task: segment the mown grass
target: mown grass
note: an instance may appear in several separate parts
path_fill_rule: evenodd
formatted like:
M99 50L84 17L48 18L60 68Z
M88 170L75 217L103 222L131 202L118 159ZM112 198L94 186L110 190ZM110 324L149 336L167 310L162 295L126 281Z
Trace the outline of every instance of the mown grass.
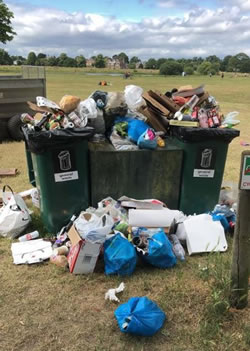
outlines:
M5 239L0 239L0 350L12 351L75 350L107 350L162 351L235 350L242 351L250 349L250 317L249 308L239 311L229 308L228 301L230 271L232 247L232 241L229 237L229 251L223 254L199 255L188 257L186 261L169 270L162 270L139 264L133 276L122 279L118 277L108 277L104 275L103 262L99 260L96 273L86 276L73 276L66 270L48 263L30 266L13 266L10 248L11 242ZM220 102L221 110L225 113L235 110L239 111L241 137L236 139L230 144L224 179L238 182L240 155L244 148L239 143L240 139L250 141L248 97L249 93L249 78L245 77L232 78L227 74L224 79L217 77L187 77L133 76L131 80L125 80L121 77L101 76L86 76L84 70L66 69L47 69L47 94L50 99L58 102L64 94L75 94L83 99L89 96L94 90L115 91L123 90L126 84L136 84L147 90L156 89L162 92L183 85L191 84L195 87L204 83L208 91ZM162 330L152 338L134 337L120 333L113 314L116 305L110 302L105 302L104 295L108 289L118 286L123 280L126 287L120 298L123 303L133 296L147 296L156 302L166 312L167 320ZM0 145L0 168L16 167L20 173L15 177L1 177L1 184L9 183L16 192L30 188L27 173L24 143L4 143ZM44 234L37 209L33 215L33 221L30 230L37 228ZM101 88L97 83L103 79L108 81L113 85Z

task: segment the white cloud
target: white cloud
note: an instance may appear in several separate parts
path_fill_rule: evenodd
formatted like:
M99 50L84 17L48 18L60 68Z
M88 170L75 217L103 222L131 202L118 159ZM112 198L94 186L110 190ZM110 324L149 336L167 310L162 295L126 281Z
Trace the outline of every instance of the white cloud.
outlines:
M166 16L146 18L138 22L120 20L114 17L102 16L98 14L88 14L80 12L69 13L55 9L39 8L8 4L15 16L13 23L14 28L18 35L5 48L12 54L27 55L29 51L42 52L51 55L58 55L62 52L66 52L70 56L74 57L80 53L88 57L100 53L111 56L122 51L126 52L130 57L135 55L144 60L153 57L187 57L216 55L223 57L229 54L236 54L241 51L250 55L249 40L250 16L244 8L250 7L250 1L233 0L230 4L214 10L195 7L192 11L186 11L182 17L170 17ZM186 0L178 2L184 4Z

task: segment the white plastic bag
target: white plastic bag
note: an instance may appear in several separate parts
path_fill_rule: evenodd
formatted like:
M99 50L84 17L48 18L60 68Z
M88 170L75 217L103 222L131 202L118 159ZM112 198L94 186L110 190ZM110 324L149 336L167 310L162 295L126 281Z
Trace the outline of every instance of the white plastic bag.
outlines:
M110 232L114 224L112 217L106 214L105 214L100 217L99 217L93 213L83 212L81 212L78 218L74 221L75 226L81 237L87 240L92 242L103 241ZM91 238L92 235L92 240Z
M236 120L235 117L236 117L240 114L239 113L238 111L235 111L228 113L225 117L224 121L222 123L223 125L225 124L236 125L240 123L240 120Z
M95 100L91 98L89 98L85 100L80 102L76 110L75 111L81 119L83 121L88 121L88 119L96 118L98 113Z
M0 236L12 238L15 238L24 231L30 222L31 218L27 207L22 197L18 194L14 194L12 190L9 186L3 186L3 201L4 205L0 210ZM5 191L7 187L11 190L11 195L6 197Z
M130 85L126 86L124 91L125 95L125 100L130 110L135 110L141 106L145 104L143 97L142 99L143 90L141 87L133 85Z

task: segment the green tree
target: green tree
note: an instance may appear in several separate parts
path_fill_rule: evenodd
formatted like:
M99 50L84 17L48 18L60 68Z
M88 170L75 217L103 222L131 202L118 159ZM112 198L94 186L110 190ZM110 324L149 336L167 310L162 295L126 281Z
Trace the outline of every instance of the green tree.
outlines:
M147 69L156 69L157 63L157 61L153 58L151 58L146 62L145 67Z
M36 62L37 58L35 53L34 52L30 52L28 55L26 62L27 65L36 65Z
M100 54L96 56L95 63L95 67L100 68L104 68L105 66L105 60L102 54Z
M223 71L228 71L228 67L229 61L232 56L230 55L226 55L228 56L225 56L221 62L220 66L220 70Z
M189 64L189 65L184 66L184 72L189 75L190 75L194 74L194 70L193 66Z
M165 63L167 60L168 59L162 58L161 58L157 60L156 64L156 68L159 69L160 69L161 65Z
M65 63L68 58L67 54L65 53L61 53L59 57L58 58L58 66L65 67Z
M121 53L117 55L121 63L128 64L129 62L129 57L123 52L121 52Z
M183 66L179 63L173 60L169 60L167 61L161 65L160 70L160 74L163 75L177 75L181 74L183 70Z
M76 60L77 67L86 67L86 58L82 55L78 55L80 56L75 57L75 62Z
M13 14L3 2L4 1L0 0L0 42L4 44L7 42L12 40L16 34L13 29L11 24L11 20L14 16Z
M49 58L48 56L47 62L48 66L57 66L58 64L58 58L55 56L50 56Z
M19 66L20 65L24 65L26 61L26 59L24 57L20 56L11 56L12 61Z
M243 61L245 62L242 63L241 70L242 73L250 73L250 58Z
M140 60L137 56L133 56L130 60L129 63L131 64L135 64L139 62L140 62Z
M198 67L198 70L197 70L199 74L203 75L207 75L211 73L213 73L212 70L213 66L211 62L207 61L202 62Z
M8 51L7 53L4 49L0 49L0 65L11 65L13 64L13 60L8 53Z
M237 55L233 56L229 59L228 66L228 71L238 72L242 72L242 67L244 64L249 58L249 56L244 53L238 53Z

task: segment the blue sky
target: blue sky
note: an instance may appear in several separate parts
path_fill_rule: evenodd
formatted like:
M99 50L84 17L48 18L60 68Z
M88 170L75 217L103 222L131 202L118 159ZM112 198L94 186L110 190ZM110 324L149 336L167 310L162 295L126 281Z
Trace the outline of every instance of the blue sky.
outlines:
M86 13L97 13L103 15L107 15L116 16L117 18L126 19L139 20L145 17L164 15L175 15L182 14L187 9L197 7L197 1L190 0L182 1L177 1L131 0L90 0L92 1L76 0L71 1L63 0L55 0L51 1L47 0L38 0L22 1L24 0L9 1L18 4L31 4L35 6L60 9L69 12L80 11ZM212 8L216 8L216 0L202 0L202 7ZM174 3L174 6L171 4Z
M69 1L63 0L4 0L15 15L12 23L17 35L14 40L3 47L12 54L19 54L25 57L30 51L43 52L49 55L59 55L62 51L73 57L82 54L87 58L100 53L109 56L125 51L129 57L137 56L143 60L150 58L169 57L175 58L216 55L222 58L227 55L234 55L240 52L250 55L250 0L205 0L201 1L187 0L76 0Z

